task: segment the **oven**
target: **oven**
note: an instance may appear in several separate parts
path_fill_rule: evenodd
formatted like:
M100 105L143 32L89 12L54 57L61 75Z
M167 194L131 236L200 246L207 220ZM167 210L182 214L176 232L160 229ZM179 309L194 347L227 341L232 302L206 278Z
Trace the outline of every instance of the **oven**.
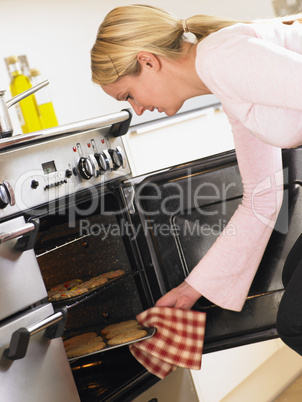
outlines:
M150 374L134 358L126 345L97 352L86 352L75 358L68 358L63 342L74 336L93 331L99 333L105 326L122 321L134 319L137 314L152 306L161 295L181 283L186 276L211 245L232 215L242 196L242 186L234 151L225 152L133 178L123 143L123 135L127 132L132 117L128 109L118 113L35 133L4 139L0 142L0 238L1 306L0 310L1 368L1 399L9 401L56 400L77 401L131 401L157 382L158 378ZM243 309L240 313L223 310L202 297L193 308L207 313L207 320L204 353L277 337L275 326L276 314L283 291L281 279L282 266L291 247L302 230L300 222L302 150L299 148L283 152L285 187L285 195L281 213ZM71 281L88 281L109 272L121 272L102 284L82 293L68 293L67 297L53 298L53 289ZM218 196L212 189L221 189ZM209 228L206 233L201 228Z
M109 324L134 318L140 312L154 304L154 300L145 275L140 255L135 245L119 186L131 173L121 138L127 132L131 119L131 114L127 109L118 113L39 132L1 140L0 233L1 306L0 310L1 368L0 373L2 384L0 391L1 400L12 401L54 400L63 401L77 401L110 400L128 392L137 383L150 383L150 379L143 368L132 356L126 347L106 351L101 354L87 354L76 359L68 359L63 340L88 331L97 331ZM109 272L120 273L100 285L96 283L83 293L64 298L55 299L50 290L73 279L85 282Z

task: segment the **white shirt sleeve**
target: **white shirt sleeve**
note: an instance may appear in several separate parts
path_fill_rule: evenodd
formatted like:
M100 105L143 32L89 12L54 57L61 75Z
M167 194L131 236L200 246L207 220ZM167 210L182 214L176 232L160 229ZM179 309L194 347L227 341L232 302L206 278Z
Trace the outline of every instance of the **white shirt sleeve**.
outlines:
M186 281L205 297L214 303L224 308L237 311L241 310L271 234L282 202L283 188L282 158L280 149L263 143L249 133L247 129L238 122L232 122L236 151L239 167L242 178L244 191L243 200L222 233L207 253L187 277Z

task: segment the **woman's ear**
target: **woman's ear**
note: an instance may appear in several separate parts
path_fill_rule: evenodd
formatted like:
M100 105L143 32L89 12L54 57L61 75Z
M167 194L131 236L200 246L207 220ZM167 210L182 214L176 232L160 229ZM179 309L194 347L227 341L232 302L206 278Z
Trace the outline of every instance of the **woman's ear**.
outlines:
M149 52L146 52L142 51L138 53L137 58L137 59L140 64L142 69L145 68L153 69L156 71L160 70L161 64L159 58L153 54Z

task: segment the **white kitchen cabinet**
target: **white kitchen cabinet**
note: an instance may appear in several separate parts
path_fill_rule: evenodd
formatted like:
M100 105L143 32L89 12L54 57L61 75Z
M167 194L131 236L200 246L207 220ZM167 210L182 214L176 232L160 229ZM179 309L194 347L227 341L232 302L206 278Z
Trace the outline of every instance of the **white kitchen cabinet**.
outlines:
M165 168L229 150L234 149L234 143L230 124L225 114L218 105L205 108L168 118L164 118L159 120L134 126L129 131L123 138L123 140L133 175L139 175L156 170Z

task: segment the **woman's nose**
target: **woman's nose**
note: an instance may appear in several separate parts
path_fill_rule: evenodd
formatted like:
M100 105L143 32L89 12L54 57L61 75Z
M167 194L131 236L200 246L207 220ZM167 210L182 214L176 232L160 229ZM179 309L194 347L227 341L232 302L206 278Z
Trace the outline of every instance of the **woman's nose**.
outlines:
M132 107L134 111L137 115L141 116L145 110L145 108L139 105L134 101L132 101L128 100L128 101Z

